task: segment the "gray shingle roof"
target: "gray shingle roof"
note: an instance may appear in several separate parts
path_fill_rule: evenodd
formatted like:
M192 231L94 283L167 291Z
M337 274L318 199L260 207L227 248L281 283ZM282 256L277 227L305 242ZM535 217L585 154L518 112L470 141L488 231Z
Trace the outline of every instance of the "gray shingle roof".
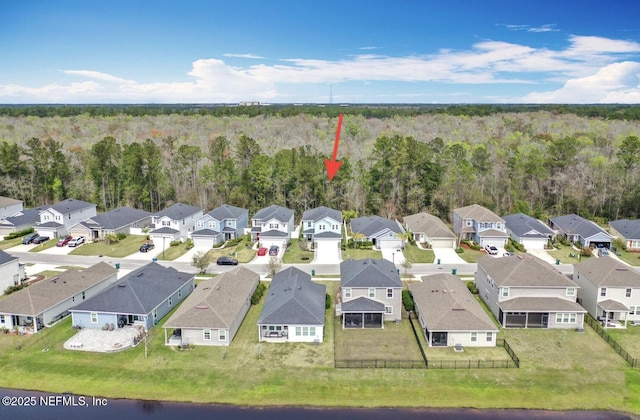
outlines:
M201 211L199 207L189 205L181 203L177 203L153 215L157 217L162 217L166 216L173 220L180 220L187 217L191 216Z
M507 227L516 235L521 238L542 237L550 237L553 235L553 231L545 224L538 220L522 213L509 215L504 217Z
M454 213L456 213L463 219L470 219L475 220L479 222L504 222L504 219L503 219L492 211L484 207L477 204L475 204L468 206L454 209Z
M172 228L168 227L165 226L154 230L149 233L154 234L175 234L179 232L179 231Z
M226 204L224 204L206 213L216 220L221 221L227 219L237 219L241 217L244 212L248 214L248 210Z
M116 230L151 216L152 214L146 211L124 206L114 210L102 213L92 218L87 221L83 222L84 225L90 227L96 225L108 230Z
M584 238L588 238L598 234L603 234L610 237L610 235L593 222L574 214L567 215L551 218L550 221L554 226L566 234L574 235L578 235Z
M620 302L610 299L606 299L608 300L600 301L598 302L598 306L602 308L604 310L614 312L628 312L629 308L625 305Z
M239 267L214 278L201 282L166 322L164 328L230 328L240 314L245 304L251 297L259 282L259 274L243 267Z
M281 238L287 237L288 233L276 230L270 230L268 231L262 232L260 233L260 237L261 239L268 238L272 237Z
M618 220L612 221L609 224L621 235L628 240L636 240L640 239L640 219L633 220L625 219Z
M34 225L40 221L40 213L45 207L38 207L31 209L25 209L17 215L10 216L5 218L0 221L0 225L20 226L29 225Z
M293 210L276 205L271 205L271 206L264 208L260 210L254 215L253 220L257 220L266 221L273 219L275 219L281 222L287 222L291 219L294 214Z
M412 233L424 233L430 238L456 238L456 236L446 225L441 219L425 212L421 212L413 215L405 216L404 221L407 226Z
M537 312L541 311L546 312L561 312L565 311L569 312L586 313L587 311L580 305L576 302L556 297L519 297L500 302L499 303L500 308L504 311L515 312Z
M362 296L357 298L350 300L341 304L341 310L343 313L348 312L376 312L385 313L385 304Z
M498 258L487 256L480 257L477 261L479 268L481 267L493 280L498 286L505 287L556 287L560 288L573 287L578 288L577 284L561 273L548 263L532 255L524 254Z
M8 197L0 196L0 207L8 206L13 205L20 203L24 203L22 202L24 201L15 199Z
M342 224L342 215L340 211L329 208L324 206L321 206L316 208L307 210L303 213L302 221L311 221L316 222L326 217L329 217L338 222Z
M611 257L601 257L599 258L590 258L584 259L579 263L574 266L574 277L580 274L584 276L593 284L600 287L623 287L640 288L640 273L633 268Z
M390 288L403 286L398 271L393 263L387 260L366 259L358 260L349 259L340 263L341 282L342 287Z
M70 198L62 201L54 205L50 206L44 206L43 209L51 208L62 214L66 214L87 208L95 208L97 204L94 204L80 200Z
M0 265L3 265L7 263L18 259L18 257L15 257L9 254L2 250L0 250Z
M274 275L262 310L257 323L258 325L273 324L324 325L325 317L325 304L326 286L311 282L311 276L294 267L290 267Z
M397 222L392 220L386 219L376 215L372 216L365 216L354 219L351 222L351 230L355 233L359 233L363 234L367 237L369 237L388 229L396 233L402 233L403 231Z
M82 311L145 315L150 313L153 309L186 284L193 281L194 275L186 272L180 272L173 268L162 266L154 261L133 271L97 295L75 306L71 311Z
M422 283L411 283L409 287L418 310L430 331L497 331L498 329L465 285L458 277L445 273L422 276Z
M30 316L35 316L51 308L93 286L112 277L115 279L117 271L111 265L101 262L81 271L73 269L65 271L52 278L40 281L30 286L13 293L0 301L0 313Z
M221 233L210 229L200 229L202 230L198 230L191 233L191 237L200 237L217 236Z

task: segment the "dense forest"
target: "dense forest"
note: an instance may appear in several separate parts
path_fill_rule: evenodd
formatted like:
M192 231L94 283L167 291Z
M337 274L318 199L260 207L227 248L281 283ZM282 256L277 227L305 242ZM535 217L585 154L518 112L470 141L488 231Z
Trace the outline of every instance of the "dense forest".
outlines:
M640 106L499 106L477 105L441 106L262 106L246 107L182 105L167 106L13 106L0 108L0 195L22 199L29 208L71 197L94 202L104 211L124 205L156 211L178 201L200 206L207 211L224 202L254 210L275 203L297 210L298 218L304 210L321 205L368 214L398 217L426 210L449 221L452 209L477 202L503 215L521 211L541 218L574 212L591 219L637 218L640 214ZM323 161L332 152L338 114L345 114L338 159L344 162L333 181L329 183Z

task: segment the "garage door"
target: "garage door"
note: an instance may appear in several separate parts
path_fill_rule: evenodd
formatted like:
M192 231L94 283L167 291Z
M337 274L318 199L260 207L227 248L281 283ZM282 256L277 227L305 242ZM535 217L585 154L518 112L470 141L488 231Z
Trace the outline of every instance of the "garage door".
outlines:
M432 248L440 248L438 249L445 248L455 248L455 239L434 239L431 244Z
M192 237L192 240L195 247L207 248L211 248L216 244L212 243L214 242L212 238L202 237Z
M402 247L402 240L399 238L388 237L390 238L382 238L378 239L378 243L380 248L393 249L398 249Z
M523 239L521 243L527 250L538 249L544 249L545 244L547 241L543 239Z

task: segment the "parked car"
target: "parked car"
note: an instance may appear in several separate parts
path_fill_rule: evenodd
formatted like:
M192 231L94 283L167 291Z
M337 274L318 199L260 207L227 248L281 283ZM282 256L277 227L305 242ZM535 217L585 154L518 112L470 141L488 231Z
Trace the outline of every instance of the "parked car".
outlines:
M601 247L600 249L599 247L598 254L600 256L609 256L609 250L607 248Z
M260 247L258 250L257 255L260 256L264 256L266 255L268 250L267 249L266 247Z
M45 242L49 240L51 238L47 236L39 236L34 239L33 239L32 243L35 244L40 244Z
M62 247L68 244L69 240L70 242L72 238L73 237L68 235L64 237L59 239L59 240L56 244L57 247Z
M275 246L271 246L269 250L269 256L277 256L279 251L279 247L274 245Z
M68 242L68 246L71 247L75 247L85 243L85 237L83 236L79 236L77 237L72 239Z
M497 255L498 253L498 248L493 245L485 245L485 251L490 255Z
M39 235L38 233L33 233L24 237L22 241L22 244L30 244L32 243L34 239L35 239L40 236Z
M507 257L508 256L512 256L516 255L512 252L504 252L503 256Z
M140 246L139 251L142 252L147 252L150 250L154 249L154 244L150 242L146 243L144 243Z
M239 262L235 259L228 257L219 257L216 262L217 265L237 265L238 263Z

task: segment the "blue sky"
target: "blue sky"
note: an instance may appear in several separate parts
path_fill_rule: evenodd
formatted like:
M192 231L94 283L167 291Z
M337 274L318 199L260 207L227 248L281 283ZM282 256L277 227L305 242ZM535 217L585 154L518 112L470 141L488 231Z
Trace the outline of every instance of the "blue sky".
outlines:
M463 1L395 0L252 1L140 0L7 0L0 2L0 103L233 103L243 101L277 103L479 103L640 103L640 1L546 0Z

